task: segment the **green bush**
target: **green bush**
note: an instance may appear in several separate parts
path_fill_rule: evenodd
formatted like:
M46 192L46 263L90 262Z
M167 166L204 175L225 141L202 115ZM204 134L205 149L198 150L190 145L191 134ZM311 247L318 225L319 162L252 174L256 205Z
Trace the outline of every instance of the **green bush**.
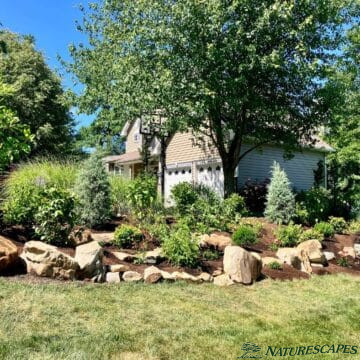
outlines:
M349 264L350 266L348 259L346 257L342 257L337 260L337 264L342 267L349 267Z
M44 186L50 187L55 186L57 189L71 191L73 188L77 174L77 165L71 162L61 162L54 160L44 160L33 161L23 164L16 170L11 173L4 185L4 201L2 206L4 213L4 221L9 224L18 224L26 226L31 226L36 222L34 218L40 203Z
M130 182L128 188L128 199L131 206L131 210L137 218L141 220L150 215L153 211L158 202L157 195L157 182L155 177L147 174L142 174Z
M125 248L130 247L135 242L140 242L143 238L143 234L137 227L130 225L123 224L116 228L114 235L114 239L113 244L121 248Z
M329 219L329 225L330 223L333 227L336 234L337 233L341 234L346 230L347 226L347 222L342 217L338 217L330 216Z
M303 204L298 202L296 202L295 206L295 210L294 221L299 224L306 225L310 224L309 223L309 214L307 210Z
M78 199L78 204L77 211L81 224L92 227L104 224L110 218L111 198L109 179L104 167L101 157L97 154L92 154L88 160L86 160L81 170L77 179L75 188Z
M66 246L68 243L68 237L75 223L76 216L75 215L75 197L66 190L55 187L45 187L41 193L41 201L35 215L35 232L40 238L40 240L58 246Z
M303 242L309 240L316 240L320 241L320 242L324 240L324 236L322 233L315 229L309 229L304 231L303 231L300 237L300 242Z
M244 246L253 244L257 242L257 236L256 232L253 227L252 227L248 225L240 225L237 230L236 230L232 236L232 239L235 244L240 246Z
M110 187L111 191L111 207L113 215L124 215L129 213L131 208L128 197L128 191L131 180L125 178L121 176L115 175L111 175L109 178Z
M287 226L279 226L279 227L276 232L275 230L275 235L279 243L282 247L290 247L294 246L298 244L300 240L302 232L302 228L301 225L290 224Z
M335 233L334 227L329 223L325 222L320 222L314 225L314 230L316 230L322 234L323 234L324 237L332 237Z
M165 224L167 223L161 222L157 222L153 224L146 224L144 227L144 228L150 235L152 237L156 239L161 242L169 235L170 229L168 225Z
M350 222L347 228L347 232L349 232L351 234L360 234L360 220L354 220Z
M281 224L285 223L286 224L294 217L295 211L295 198L290 186L290 183L284 170L281 169L278 163L274 162L272 170L272 176L268 191L265 210L264 214L269 221Z
M169 259L172 264L180 266L188 266L192 267L196 265L198 261L200 253L198 241L193 236L188 226L181 224L164 240L162 247L164 255Z
M180 216L185 216L189 212L189 208L198 200L199 196L195 189L193 185L187 182L180 182L174 186L171 190L171 195L175 203L175 206Z
M245 201L243 197L235 193L232 193L228 198L224 199L221 205L223 216L229 221L233 220L234 216L237 214L243 216L247 213L247 211Z
M301 192L297 197L301 205L307 212L307 218L306 220L309 225L312 225L319 221L326 220L330 214L331 208L331 196L329 191L322 187L314 187L305 192Z
M207 249L203 251L202 255L204 259L210 261L219 259L221 256L221 254L216 250Z

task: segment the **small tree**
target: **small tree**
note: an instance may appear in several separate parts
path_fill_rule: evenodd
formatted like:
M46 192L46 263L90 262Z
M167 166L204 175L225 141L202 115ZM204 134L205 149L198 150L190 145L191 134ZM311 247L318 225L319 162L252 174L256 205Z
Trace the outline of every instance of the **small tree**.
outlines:
M272 176L270 184L268 189L265 213L265 215L270 221L278 223L288 223L294 215L295 211L295 199L294 195L291 190L290 182L284 170L282 170L277 162L274 162L272 170Z
M100 157L96 154L94 154L86 161L82 170L81 171L77 180L76 189L78 197L78 212L81 223L91 227L103 224L109 217L111 205L110 186L108 177Z

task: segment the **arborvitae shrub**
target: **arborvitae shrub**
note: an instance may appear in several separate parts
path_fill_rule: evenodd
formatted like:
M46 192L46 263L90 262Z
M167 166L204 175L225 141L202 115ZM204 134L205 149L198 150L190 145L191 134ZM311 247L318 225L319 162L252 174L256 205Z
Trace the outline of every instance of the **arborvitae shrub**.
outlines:
M108 219L110 215L111 203L111 194L109 180L101 159L97 154L93 154L85 163L78 176L75 188L78 199L78 204L77 211L81 224L92 227L104 224Z
M295 198L290 186L290 183L286 174L284 170L281 169L278 163L274 162L271 181L268 190L265 213L265 215L269 221L281 224L283 223L287 224L291 220L294 215L295 211Z

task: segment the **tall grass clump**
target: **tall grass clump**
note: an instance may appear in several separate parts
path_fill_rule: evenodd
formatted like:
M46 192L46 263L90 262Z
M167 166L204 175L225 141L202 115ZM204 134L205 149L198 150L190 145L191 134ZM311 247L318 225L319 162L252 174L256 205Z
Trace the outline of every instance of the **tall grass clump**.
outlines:
M60 190L69 191L73 188L77 174L77 165L73 162L59 161L51 159L41 159L27 162L21 165L17 170L13 171L5 182L3 196L4 200L2 207L4 214L4 222L10 224L18 224L26 226L31 226L34 222L34 217L39 205L44 187L49 187L54 186Z
M111 175L109 178L110 187L111 191L111 205L112 211L114 215L124 215L129 213L131 209L130 202L128 198L129 186L132 180L116 175Z

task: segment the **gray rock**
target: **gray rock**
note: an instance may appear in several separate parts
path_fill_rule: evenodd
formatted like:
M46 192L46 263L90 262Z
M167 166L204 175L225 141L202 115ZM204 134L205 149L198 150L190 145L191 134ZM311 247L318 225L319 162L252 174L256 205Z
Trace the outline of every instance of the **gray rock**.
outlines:
M354 244L354 248L356 256L359 257L360 257L360 243L356 243L358 244Z
M214 277L214 282L213 280L214 285L221 286L221 287L225 286L229 286L234 284L234 282L230 277L228 274L224 274L219 276Z
M116 264L112 265L108 265L110 266L108 267L110 272L121 272L121 273L129 270L129 266L124 264Z
M155 283L161 280L162 278L161 270L154 266L153 266L146 268L144 271L144 281L147 283Z
M115 252L111 253L119 260L121 261L132 262L135 258L136 260L136 256L123 252Z
M331 261L331 260L335 259L335 254L332 252L328 251L324 251L323 253L327 261Z

